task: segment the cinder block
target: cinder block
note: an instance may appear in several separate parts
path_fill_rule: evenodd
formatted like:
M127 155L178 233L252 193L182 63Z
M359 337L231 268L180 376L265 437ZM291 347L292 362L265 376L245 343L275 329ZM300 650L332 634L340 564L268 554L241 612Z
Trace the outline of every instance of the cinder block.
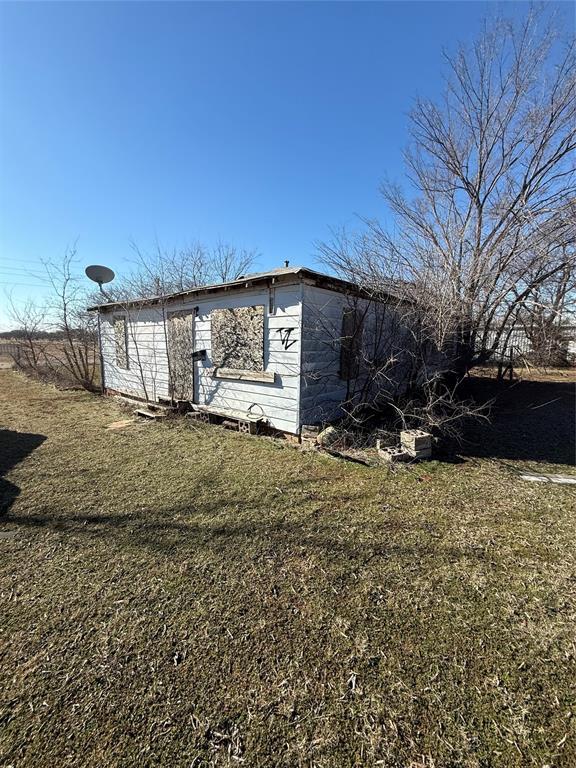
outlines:
M401 431L400 436L401 446L411 454L414 458L427 458L431 456L432 444L432 435L422 430L413 429L411 430L405 430Z
M210 423L210 417L208 413L196 411L190 411L185 414L186 418L195 421L206 423Z
M388 463L394 463L410 461L413 457L405 450L401 447L395 446L397 447L390 447L378 448L378 454L382 459Z

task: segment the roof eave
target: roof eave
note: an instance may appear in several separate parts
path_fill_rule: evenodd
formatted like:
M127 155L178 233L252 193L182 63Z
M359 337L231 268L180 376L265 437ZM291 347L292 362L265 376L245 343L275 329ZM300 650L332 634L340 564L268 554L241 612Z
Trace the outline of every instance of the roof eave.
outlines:
M323 274L307 268L298 268L290 271L277 274L271 273L225 283L199 287L185 291L170 294L117 302L110 302L89 307L86 311L111 311L115 309L127 309L136 307L153 306L163 301L171 301L210 294L216 292L227 292L235 290L247 289L259 285L275 285L280 282L287 283L307 279L315 286L338 292L374 299L374 295L368 290L356 284L337 277ZM396 299L393 294L386 292L382 294L382 299Z
M199 296L220 291L225 292L236 290L247 289L255 285L273 285L279 282L291 282L290 278L300 279L301 269L292 272L275 275L271 274L211 285L203 286L185 291L150 297L145 297L123 301L95 305L88 307L87 311L111 310L116 308L123 309L138 306L152 306L167 300L173 301L191 296Z

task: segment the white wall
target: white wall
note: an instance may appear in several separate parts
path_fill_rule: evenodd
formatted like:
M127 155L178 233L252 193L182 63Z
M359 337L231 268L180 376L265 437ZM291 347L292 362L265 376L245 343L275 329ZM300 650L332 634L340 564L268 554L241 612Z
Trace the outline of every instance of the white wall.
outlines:
M274 312L269 312L269 290L265 288L258 290L239 291L197 302L198 314L196 321L196 348L207 350L207 359L197 366L199 403L245 410L251 407L251 413L261 413L275 428L294 433L298 432L299 420L299 379L301 320L300 284L275 287ZM264 305L264 370L276 373L274 383L268 383L214 378L211 354L210 310L222 308L255 305ZM283 343L287 330L289 330L287 341Z
M388 397L396 396L405 384L408 372L406 362L410 357L406 352L410 343L409 335L393 305L360 299L304 283L302 308L303 328L301 396L300 400L301 424L312 424L329 421L344 415L342 403L370 402L377 392ZM363 319L361 341L361 356L366 361L379 360L378 369L382 374L377 378L371 377L361 370L358 377L347 381L340 377L342 323L344 310L356 306Z
M199 404L261 414L274 428L297 434L301 425L329 421L343 414L341 403L371 400L376 387L384 398L398 394L411 374L410 335L393 306L360 300L303 281L261 288L216 292L200 298L191 296L187 301L167 301L166 312L198 309L195 321L195 349L207 351L206 360L195 363L195 390ZM154 400L169 396L169 380L162 309L154 306L130 311L128 345L129 370L116 367L113 317L122 313L103 313L101 317L103 348L105 363L105 383L108 388ZM264 370L276 373L273 383L215 377L211 353L211 310L254 305L264 306ZM364 317L362 340L363 353L368 360L378 357L389 362L379 380L372 379L372 392L366 390L369 377L365 374L349 381L340 378L340 353L343 311L355 301ZM274 293L273 307L270 312L270 290Z
M262 414L274 428L293 433L298 433L300 392L299 379L301 339L301 284L295 283L273 287L273 311L270 313L270 293L269 288L237 290L181 301L167 301L166 311L175 311L198 308L195 323L195 348L207 350L207 359L196 364L195 385L199 404L225 407ZM146 390L150 400L169 396L168 364L161 307L152 307L130 310L128 340L129 370L118 368L115 363L115 342L112 321L114 314L121 316L122 312L101 314L103 350L105 365L105 383L108 388L143 397ZM264 305L264 370L275 373L274 383L215 378L211 354L211 309Z
M302 373L300 403L301 417L301 424L312 424L333 419L341 414L340 405L346 398L348 384L339 377L340 363L340 341L343 311L347 304L347 297L343 294L304 284L303 289L302 318L303 331L302 352Z
M101 313L101 326L102 348L104 360L104 379L106 387L139 397L147 397L152 401L168 396L168 366L161 307L152 306L132 310L128 313L122 311ZM127 318L127 335L128 369L116 366L115 340L113 321L115 317L123 317Z

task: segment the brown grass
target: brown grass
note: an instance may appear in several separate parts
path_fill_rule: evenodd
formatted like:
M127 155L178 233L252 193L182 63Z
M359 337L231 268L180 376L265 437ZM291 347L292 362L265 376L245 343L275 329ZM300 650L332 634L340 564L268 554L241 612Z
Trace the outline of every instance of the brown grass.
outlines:
M524 483L506 463L482 457L455 464L432 462L395 474L296 450L285 443L182 423L136 423L123 429L105 429L123 416L115 404L81 392L63 392L0 370L1 455L6 511L0 529L15 538L0 539L1 667L0 763L15 766L246 766L338 768L349 766L566 766L576 764L574 729L576 582L574 489Z
M100 361L97 348L78 344L82 354L87 354L89 363L89 374L94 373L90 382L82 382L74 374L66 355L66 351L70 352L70 344L65 340L43 339L33 340L37 361L35 366L27 342L16 339L5 339L0 342L0 370L7 369L15 369L20 370L28 376L50 384L54 384L62 389L80 389L85 387L92 391L99 391L101 383ZM8 344L20 344L21 351L19 357L15 353L8 353L4 350Z

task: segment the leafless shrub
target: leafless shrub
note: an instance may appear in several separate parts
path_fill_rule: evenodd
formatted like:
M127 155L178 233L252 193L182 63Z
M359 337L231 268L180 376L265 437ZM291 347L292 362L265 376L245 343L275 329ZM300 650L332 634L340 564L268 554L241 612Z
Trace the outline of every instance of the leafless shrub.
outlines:
M539 366L562 366L568 364L568 345L574 325L576 306L575 302L576 290L576 259L567 257L567 264L547 281L538 286L518 313L518 322L530 344L530 361ZM576 205L572 205L571 214L576 221Z
M24 335L18 346L19 352L13 359L17 366L23 370L60 383L71 383L90 390L97 389L99 376L97 329L97 319L86 311L87 295L82 283L74 274L73 270L76 260L75 248L66 251L61 261L45 261L44 268L49 282L50 290L47 299L42 303L29 300L20 307L10 298L10 316ZM48 338L44 332L48 330L53 332L53 338Z
M19 306L9 297L10 316L20 332L14 350L11 354L13 361L18 367L32 370L36 370L40 364L44 340L41 340L40 332L44 330L46 309L28 299L23 306Z

